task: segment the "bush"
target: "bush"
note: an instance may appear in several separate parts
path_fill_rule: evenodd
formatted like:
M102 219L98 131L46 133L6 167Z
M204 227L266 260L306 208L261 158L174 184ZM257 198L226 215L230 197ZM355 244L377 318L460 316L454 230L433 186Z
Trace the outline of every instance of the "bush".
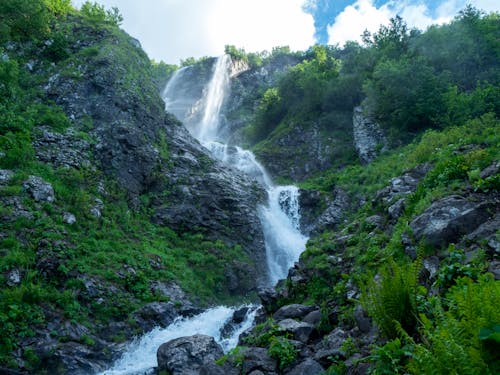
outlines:
M270 356L278 361L278 365L281 371L282 371L288 366L296 359L298 352L297 350L289 340L283 337L271 337L268 353Z

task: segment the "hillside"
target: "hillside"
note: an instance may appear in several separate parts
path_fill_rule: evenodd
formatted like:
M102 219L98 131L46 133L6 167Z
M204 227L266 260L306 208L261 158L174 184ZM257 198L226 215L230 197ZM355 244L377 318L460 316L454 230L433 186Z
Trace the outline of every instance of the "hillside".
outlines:
M191 317L209 306L261 301L254 326L240 337L239 346L224 355L217 347L199 363L184 362L179 370L160 366L158 371L189 371L192 364L202 374L450 374L494 374L499 372L500 288L500 15L466 7L451 23L421 31L409 29L399 17L373 35L365 34L363 44L349 43L344 47L316 45L301 53L280 46L267 53L249 53L228 45L230 90L221 107L220 122L232 153L241 145L252 150L274 181L299 185L300 232L309 236L306 248L286 279L269 288L268 246L261 212L267 201L266 188L255 179L215 158L187 129L200 121L202 104L218 58L188 59L184 69L150 61L137 41L120 29L121 13L88 2L78 11L66 0L4 0L0 7L0 374L93 374L106 369L126 348L125 343L157 326L168 327L177 316ZM178 113L167 113L161 95L167 79L183 72ZM207 340L192 335L193 352ZM282 211L290 210L290 200L282 200ZM189 113L184 124L177 119Z

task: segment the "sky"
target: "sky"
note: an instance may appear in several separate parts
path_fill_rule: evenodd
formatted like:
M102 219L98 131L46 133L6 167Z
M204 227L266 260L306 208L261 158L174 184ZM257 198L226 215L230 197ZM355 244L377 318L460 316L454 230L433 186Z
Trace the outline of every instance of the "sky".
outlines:
M425 30L429 25L449 22L468 3L487 12L500 11L500 1L494 0L339 0L96 0L108 9L112 7L118 7L125 20L121 27L131 35L140 41L143 48L153 60L176 64L189 57L216 56L223 54L225 45L234 45L249 52L271 51L275 46L288 46L294 51L305 50L315 43L343 45L347 40L360 40L360 36L366 28L370 32L376 32L382 24L387 25L392 17L399 15L407 22L408 26ZM78 8L85 0L71 0Z

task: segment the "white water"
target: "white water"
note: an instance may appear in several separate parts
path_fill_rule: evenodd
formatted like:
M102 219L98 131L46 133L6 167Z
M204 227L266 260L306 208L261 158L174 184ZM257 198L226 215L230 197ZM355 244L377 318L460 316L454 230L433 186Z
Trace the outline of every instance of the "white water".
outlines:
M259 207L259 216L263 229L265 242L269 285L274 285L277 281L286 277L288 270L298 259L305 246L308 238L300 233L299 190L294 186L275 186L263 167L255 158L254 154L237 146L229 146L218 141L220 111L230 84L228 68L230 57L224 56L218 59L204 99L204 110L203 117L199 124L189 130L217 159L245 173L260 182L268 192L268 203ZM239 335L252 326L255 313L255 307L245 320L229 338L221 338L220 331L236 309L220 306L207 310L201 314L191 318L178 319L165 329L156 328L130 344L121 358L108 370L100 375L136 375L151 374L153 369L157 365L156 352L160 345L170 340L199 333L213 336L226 352L237 345ZM172 112L182 120L186 114L183 98L175 96L176 92L182 92L183 68L172 76L163 93L167 110Z
M157 349L164 343L176 338L198 334L203 334L214 337L216 341L220 344L225 352L226 352L237 345L239 335L252 325L255 314L255 306L247 315L246 319L238 326L236 331L228 338L221 337L221 331L236 309L222 306L217 306L191 318L177 318L172 324L165 328L156 328L129 344L123 356L114 364L112 368L101 373L100 375L132 375L153 374L153 368L157 366Z

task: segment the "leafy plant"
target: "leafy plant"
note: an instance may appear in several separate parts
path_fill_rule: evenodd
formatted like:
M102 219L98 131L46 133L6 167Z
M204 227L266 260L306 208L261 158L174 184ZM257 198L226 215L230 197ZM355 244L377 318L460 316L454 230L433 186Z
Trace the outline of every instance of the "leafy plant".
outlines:
M278 361L278 365L281 371L282 371L288 366L293 363L297 356L298 352L297 350L289 340L283 337L276 337L274 336L270 338L268 352L270 356Z
M380 281L373 280L369 282L364 291L361 300L364 308L372 317L377 324L384 335L390 339L394 339L400 336L401 329L411 335L415 333L417 328L417 278L418 268L417 264L413 264L400 266L393 261L383 268L380 273Z

